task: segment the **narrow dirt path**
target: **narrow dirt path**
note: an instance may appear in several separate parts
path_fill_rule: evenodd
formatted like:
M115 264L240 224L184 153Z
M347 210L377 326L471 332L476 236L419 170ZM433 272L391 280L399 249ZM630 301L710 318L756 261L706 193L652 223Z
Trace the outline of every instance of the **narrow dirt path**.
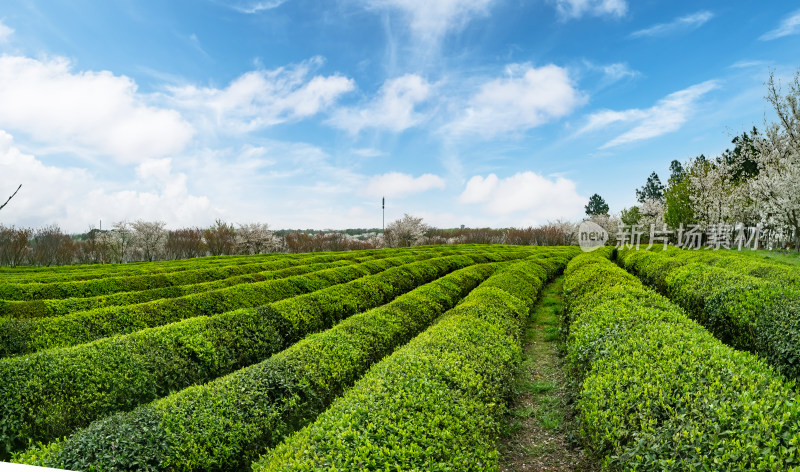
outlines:
M557 348L559 320L559 314L563 306L562 294L563 276L545 286L541 297L534 308L525 333L523 365L516 380L517 396L506 419L506 428L500 448L500 471L507 472L551 471L574 471L587 472L599 469L573 439L574 428L572 411L568 403L567 383Z

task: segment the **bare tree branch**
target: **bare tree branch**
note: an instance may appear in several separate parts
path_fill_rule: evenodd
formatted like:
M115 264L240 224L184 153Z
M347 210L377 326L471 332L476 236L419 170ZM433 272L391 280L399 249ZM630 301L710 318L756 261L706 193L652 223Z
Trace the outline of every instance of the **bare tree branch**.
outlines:
M20 184L18 188L16 190L7 200L1 207L0 205L0 210L2 210L10 201L17 193L21 188L22 185Z

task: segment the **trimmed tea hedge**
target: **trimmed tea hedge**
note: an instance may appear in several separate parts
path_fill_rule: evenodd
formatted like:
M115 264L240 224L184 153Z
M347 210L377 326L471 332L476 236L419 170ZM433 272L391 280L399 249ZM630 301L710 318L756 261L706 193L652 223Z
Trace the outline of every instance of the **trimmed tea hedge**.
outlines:
M47 267L29 266L12 268L6 267L0 267L0 277L12 283L45 283L69 281L87 280L108 277L116 277L134 275L160 274L205 268L218 267L268 261L273 258L284 258L288 255L281 253L269 253L256 255L203 257L178 260L113 264L98 264L51 266ZM290 258L304 258L306 254L290 254Z
M198 382L204 382L262 359L289 346L307 334L331 326L336 321L361 311L381 305L399 295L457 269L475 264L469 256L449 256L411 263L353 281L275 303L269 308L236 310L211 317L201 317L74 347L42 351L36 354L0 360L0 376L6 385L0 387L0 411L3 417L0 439L7 449L14 450L27 444L29 440L42 441L62 436L104 415L133 407Z
M684 250L672 247L661 253L665 255L688 262L700 262L734 271L738 273L759 278L772 282L789 285L800 288L800 266L790 264L765 257L761 258L734 250Z
M577 256L567 267L564 292L571 324L566 342L568 366L581 385L576 404L582 437L593 452L603 458L604 470L674 471L697 470L796 470L800 464L800 403L790 383L758 357L724 345L667 299L642 285L640 281L600 255Z
M351 317L329 330L309 337L261 363L241 370L205 385L192 387L124 414L119 414L97 422L66 439L40 449L34 449L16 459L21 461L84 470L96 469L115 470L143 469L158 470L229 470L245 468L261 452L312 419L372 364L422 330L495 270L495 264L480 264L461 269L403 295L386 305ZM277 310L262 311L262 315L275 317Z
M510 385L521 354L519 334L522 320L529 314L529 305L537 296L543 282L537 259L517 263L489 279L445 315L443 319L386 359L376 365L312 424L295 434L252 465L254 471L335 471L368 470L482 471L498 469L497 441Z
M658 288L722 341L736 348L747 350L760 354L789 378L797 378L800 374L800 290L790 286L786 287L734 271L700 263L687 262L660 252L632 251L619 251L618 257L621 265L638 276L647 284ZM744 256L728 256L738 258Z
M165 273L111 277L79 281L68 281L48 283L32 283L22 284L6 283L0 286L0 299L7 300L28 300L78 298L112 294L113 293L143 290L180 285L193 284L227 278L232 276L285 268L298 264L297 259L279 258L272 258L265 262L190 270Z
M337 268L329 269L284 279L241 285L170 299L165 299L128 306L103 308L54 318L32 319L0 318L0 355L4 356L38 351L43 349L81 344L115 334L127 333L150 327L158 326L188 318L205 315L212 315L240 308L254 307L352 280L416 260L415 256L398 256Z
M242 284L260 282L288 277L331 268L355 264L359 260L344 260L329 262L313 262L310 258L308 264L290 266L282 269L272 269L265 271L235 276L219 280L194 284L180 285L135 291L121 292L93 297L46 300L12 301L0 301L0 316L18 318L39 318L61 316L72 313L113 306L122 306L147 302L164 298L174 298Z

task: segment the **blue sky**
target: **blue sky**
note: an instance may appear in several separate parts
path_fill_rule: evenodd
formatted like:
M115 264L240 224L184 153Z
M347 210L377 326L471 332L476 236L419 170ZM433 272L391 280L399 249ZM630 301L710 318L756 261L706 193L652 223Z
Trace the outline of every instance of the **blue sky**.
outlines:
M54 223L73 233L124 219L163 220L172 228L208 224L219 218L232 223L265 222L276 228L381 227L380 197L387 197L386 222L410 212L435 226L528 226L558 218L578 220L590 195L599 192L616 212L635 203L635 191L655 169L666 182L670 160L722 153L734 136L773 116L763 97L770 70L786 81L800 68L800 4L794 1L524 0L174 0L168 1L4 0L0 12L0 189L3 199L21 183L24 188L0 216L2 225L37 226Z

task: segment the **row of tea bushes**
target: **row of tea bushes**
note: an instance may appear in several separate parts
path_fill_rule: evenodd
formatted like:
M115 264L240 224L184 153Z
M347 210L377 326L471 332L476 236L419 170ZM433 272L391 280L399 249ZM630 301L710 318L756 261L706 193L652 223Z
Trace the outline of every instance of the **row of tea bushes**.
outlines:
M272 258L282 258L287 255L280 253L268 253L268 254L233 256L215 256L166 261L144 262L113 264L96 264L35 267L28 266L12 268L6 267L0 267L0 277L11 282L23 284L32 283L44 283L86 280L109 277L156 274L174 272L204 268L209 268L268 261ZM305 254L294 254L290 257L303 258Z
M164 273L110 277L87 280L72 280L48 283L28 283L24 284L4 283L0 288L0 299L8 301L44 300L91 297L122 292L137 291L165 287L194 284L227 278L233 276L280 269L310 262L327 262L346 259L354 259L362 255L355 252L351 254L346 253L298 257L271 257L263 261L244 264L231 264L218 267L208 267Z
M797 378L800 373L800 289L772 282L740 273L736 271L694 262L688 262L661 252L633 251L619 251L618 256L619 263L626 269L640 277L645 283L657 287L672 300L683 308L697 321L724 342L738 349L749 350L763 356L789 378ZM743 256L731 255L729 257L739 259Z
M24 446L28 440L48 440L65 434L111 412L125 410L198 382L203 382L258 361L290 345L307 334L323 329L348 316L382 304L401 294L459 268L490 259L517 258L521 254L510 253L502 255L449 256L411 263L352 281L274 303L268 307L238 310L209 317L197 317L168 325L104 339L74 347L41 351L34 354L0 360L0 377L5 385L0 387L0 408L4 418L0 438L11 450Z
M726 346L669 300L642 285L638 279L612 263L602 254L587 254L575 258L567 268L564 293L568 308L566 322L570 323L566 342L567 364L580 387L576 403L581 435L591 450L602 458L604 470L674 471L697 470L790 471L800 468L800 403L790 382L756 356Z
M0 316L18 318L39 318L61 316L77 312L113 306L120 306L136 304L166 298L173 298L246 283L263 282L330 268L355 264L369 258L361 258L353 260L342 260L330 262L314 262L309 259L308 264L295 265L280 269L271 269L264 271L230 277L223 279L195 284L179 285L136 291L129 291L91 297L71 298L48 300L8 301L0 301Z
M62 441L28 451L15 459L22 462L81 470L244 470L254 458L288 434L310 421L375 362L413 337L495 271L497 263L473 265L456 271L399 297L388 304L351 317L324 332L310 336L262 362L200 386L192 387L131 411L98 421ZM264 316L275 316L276 310L263 311Z
M309 257L322 257L329 261L347 258L371 257L378 258L389 257L399 252L406 254L421 251L428 251L432 246L416 246L399 249L369 249L353 251L325 252L295 254L271 253L252 255L222 256L214 256L168 261L143 262L119 264L100 264L42 267L20 267L14 268L0 267L0 277L8 283L23 284L80 281L112 277L119 277L164 274L183 271L267 262L280 259L300 261ZM458 254L466 250L480 249L492 251L513 249L515 246L503 245L486 245L466 244L468 245L437 246L441 256Z
M688 262L700 262L734 271L746 275L752 276L773 282L792 286L800 288L800 266L788 264L784 262L764 257L755 257L742 251L730 250L685 250L671 247L661 253L680 260Z
M352 280L417 260L415 256L407 255L369 261L360 264L323 270L299 276L250 284L244 284L202 293L126 306L104 308L71 314L59 317L34 319L0 318L0 355L4 356L34 352L43 349L81 344L112 335L128 333L197 316L208 316L240 308L255 307Z
M520 329L548 274L563 268L563 262L553 270L542 265L552 265L540 258L532 258L517 263L498 273L476 289L438 322L395 353L371 368L367 374L310 425L290 437L253 464L253 471L295 471L406 470L444 471L489 471L498 469L497 441L511 382L521 356ZM570 251L562 255L562 260L576 254Z

